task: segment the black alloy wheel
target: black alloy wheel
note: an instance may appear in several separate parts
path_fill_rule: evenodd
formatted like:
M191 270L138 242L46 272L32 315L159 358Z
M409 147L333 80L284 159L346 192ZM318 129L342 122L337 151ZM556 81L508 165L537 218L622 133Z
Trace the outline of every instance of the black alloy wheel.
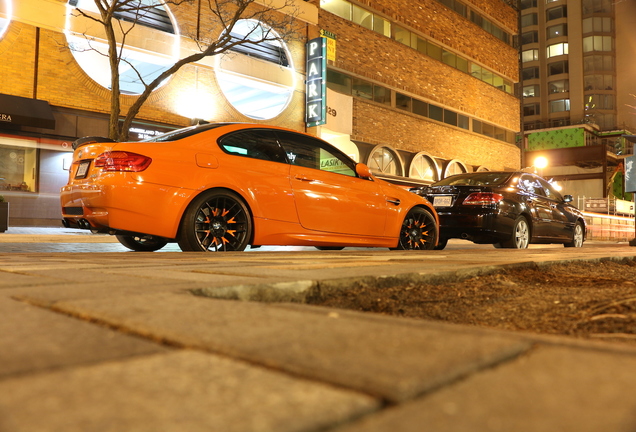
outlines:
M395 249L400 250L430 250L434 249L437 235L436 222L432 214L428 211L420 207L415 207L409 211L404 220L400 231L400 235L398 245Z
M145 252L152 252L163 248L168 242L163 239L164 238L148 235L116 235L117 240L125 247L134 251Z
M203 193L192 202L184 213L177 239L180 247L183 251L207 251L211 252L242 251L247 247L251 237L253 227L249 211L242 199L234 193L223 190L212 190Z

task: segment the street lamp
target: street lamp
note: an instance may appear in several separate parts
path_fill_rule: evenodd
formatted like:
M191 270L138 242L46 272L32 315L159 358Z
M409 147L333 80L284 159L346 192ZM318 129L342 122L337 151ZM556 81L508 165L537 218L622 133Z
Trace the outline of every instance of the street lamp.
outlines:
M546 157L542 156L538 156L534 161L533 165L535 168L535 174L537 169L541 170L539 172L542 177L543 175L543 169L547 167L548 165L548 160Z

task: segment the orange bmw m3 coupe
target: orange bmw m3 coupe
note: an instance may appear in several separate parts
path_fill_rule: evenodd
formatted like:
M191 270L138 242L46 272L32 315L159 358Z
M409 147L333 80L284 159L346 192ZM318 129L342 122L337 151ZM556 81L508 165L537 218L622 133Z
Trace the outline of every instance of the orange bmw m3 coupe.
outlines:
M276 245L314 246L320 249L340 249L344 247L384 247L407 250L432 249L437 245L439 221L435 208L424 198L373 176L366 165L357 163L332 145L311 135L273 126L239 123L217 123L187 127L141 142L116 142L103 138L88 137L76 140L68 184L60 190L64 226L112 234L127 248L138 251L155 251L171 242L177 242L183 251L243 251L247 246Z

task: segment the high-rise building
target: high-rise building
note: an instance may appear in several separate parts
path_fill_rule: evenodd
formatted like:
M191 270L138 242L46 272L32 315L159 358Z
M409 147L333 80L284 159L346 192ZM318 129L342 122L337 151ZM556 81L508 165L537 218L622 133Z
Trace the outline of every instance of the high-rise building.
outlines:
M636 79L636 34L633 29L636 18L636 0L520 0L521 82L525 165L532 165L536 157L541 156L547 158L548 166L542 170L544 175L559 180L569 193L581 197L602 198L606 197L627 198L622 189L622 158L631 151L631 144L624 137L636 131Z

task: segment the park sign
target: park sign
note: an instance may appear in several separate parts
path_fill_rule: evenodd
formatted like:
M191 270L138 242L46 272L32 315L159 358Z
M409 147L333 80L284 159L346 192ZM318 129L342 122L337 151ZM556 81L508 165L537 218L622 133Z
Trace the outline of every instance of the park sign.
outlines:
M306 46L306 123L307 127L312 127L326 124L326 88L327 40L323 37L319 37L309 41Z

